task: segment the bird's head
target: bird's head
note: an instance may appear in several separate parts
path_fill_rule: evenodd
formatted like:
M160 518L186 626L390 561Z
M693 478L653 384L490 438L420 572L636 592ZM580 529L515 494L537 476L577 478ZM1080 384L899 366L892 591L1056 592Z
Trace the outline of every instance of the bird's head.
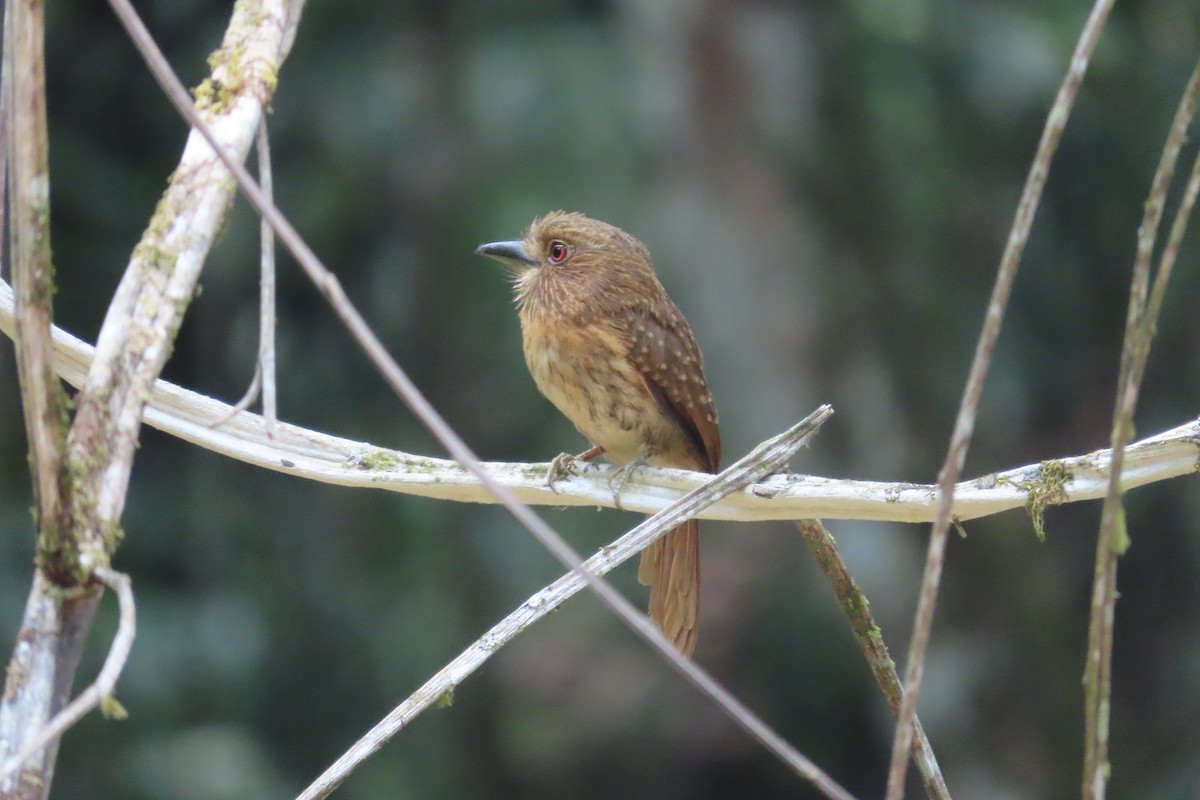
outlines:
M576 212L555 211L533 221L520 240L494 242L480 245L475 252L500 261L513 272L518 305L524 308L531 303L560 303L566 300L604 303L611 293L634 289L647 280L656 284L648 250L639 240L617 227Z

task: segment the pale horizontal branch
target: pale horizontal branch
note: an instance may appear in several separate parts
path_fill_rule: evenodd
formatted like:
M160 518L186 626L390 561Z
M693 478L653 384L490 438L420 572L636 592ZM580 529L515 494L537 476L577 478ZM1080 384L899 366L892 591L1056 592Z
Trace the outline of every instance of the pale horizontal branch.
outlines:
M302 478L346 486L369 487L440 499L483 503L496 502L486 489L453 461L390 450L280 422L270 438L259 415L239 411L218 428L209 427L231 413L230 405L159 379L144 413L146 423L167 433L235 459ZM936 508L935 485L848 480L801 475L776 475L706 509L701 518L750 521L812 518L918 522L931 522ZM1100 450L1089 454L1029 465L961 483L956 490L953 515L962 521L1026 506L1032 493L1038 503L1046 505L1103 498L1112 451ZM489 474L527 504L566 506L614 506L608 482L613 468L601 465L557 482L555 494L545 484L547 464L484 463ZM1131 445L1126 451L1122 485L1128 489L1200 470L1200 422L1199 418ZM677 470L646 468L637 472L622 490L622 507L652 514L703 483L709 476ZM56 327L53 332L55 369L69 383L78 387L90 362L93 347ZM0 280L0 329L11 338L13 328L11 287Z

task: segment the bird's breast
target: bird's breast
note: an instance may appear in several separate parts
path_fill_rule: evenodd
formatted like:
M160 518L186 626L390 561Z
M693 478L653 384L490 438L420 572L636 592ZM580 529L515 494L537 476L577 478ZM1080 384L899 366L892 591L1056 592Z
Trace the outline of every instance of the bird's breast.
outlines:
M603 324L522 319L525 361L540 392L566 416L586 438L605 449L608 460L618 464L626 463L636 457L646 441L654 436L646 427L662 416L639 374L628 359L628 342L615 330Z

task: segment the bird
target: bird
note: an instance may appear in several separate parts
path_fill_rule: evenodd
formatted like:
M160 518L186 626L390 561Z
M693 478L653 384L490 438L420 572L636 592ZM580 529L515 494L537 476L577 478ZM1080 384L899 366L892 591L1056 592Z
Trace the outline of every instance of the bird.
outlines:
M481 244L475 252L501 262L511 271L526 364L538 389L595 447L579 458L602 454L621 469L614 479L614 495L632 471L643 464L717 473L721 454L718 413L705 378L702 355L689 325L656 276L649 251L641 241L620 228L576 212L554 211L532 221L521 239ZM700 598L699 521L692 518L643 550L637 576L650 589L648 615L682 654L689 657L696 646Z

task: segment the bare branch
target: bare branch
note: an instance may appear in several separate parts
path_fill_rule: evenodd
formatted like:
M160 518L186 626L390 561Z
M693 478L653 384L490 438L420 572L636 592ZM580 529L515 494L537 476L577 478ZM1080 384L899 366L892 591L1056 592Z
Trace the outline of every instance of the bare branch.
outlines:
M838 551L832 536L819 519L800 520L796 524L806 544L828 579L859 643L869 666L893 714L898 714L902 701L903 691L895 666L872 614L867 599L850 574ZM950 795L932 747L918 718L913 716L914 735L911 751L922 777L928 796L937 800L949 800Z
M429 680L357 742L299 796L298 800L315 800L328 796L354 769L427 708L452 693L458 685L504 645L590 583L620 609L620 615L628 617L643 636L660 638L664 646L671 647L649 619L598 578L645 548L652 541L693 516L706 505L785 466L792 455L833 411L825 405L788 431L755 448L750 454L641 524L581 564L581 569L571 572L535 594ZM788 744L691 660L681 660L688 678L723 707L735 721L828 798L850 798L847 792Z
M276 363L275 254L274 231L265 219L260 219L260 282L259 345L252 379L243 396L226 415L210 425L215 428L225 424L238 412L248 409L257 401L261 392L264 428L268 437L273 437L277 418L276 387ZM266 196L272 197L273 188L267 120L265 116L256 135L256 147L260 184Z
M993 351L1001 329L1004 312L1054 155L1113 0L1097 0L1079 38L1069 67L1048 115L1034 160L1031 165L1001 261L961 401L945 462L939 474L939 498L936 518L932 526L913 629L908 650L903 697L893 741L886 796L887 800L902 800L914 718L940 582L955 492L974 430L977 409Z
M393 450L280 423L274 437L267 437L263 418L247 412L230 415L231 406L159 379L144 413L148 425L232 458L297 477L345 486L374 488L433 498L470 502L497 502L481 483L455 462ZM847 480L791 475L771 477L704 510L700 518L748 521L824 518L929 523L937 511L937 486L925 484ZM958 483L951 514L965 521L1025 507L1037 515L1049 505L1104 498L1112 457L1111 449L1033 464ZM614 506L608 481L612 468L600 464L556 483L557 494L545 487L546 464L484 462L486 473L524 503L563 506ZM1195 473L1200 455L1200 423L1200 418L1147 438L1126 449L1122 485L1127 489ZM623 507L652 514L711 477L699 473L646 467L638 471L621 492ZM78 385L88 370L92 348L59 328L53 328L55 368L67 383ZM0 331L12 334L12 293L0 280ZM213 424L226 419L228 423L214 430Z
M39 529L38 562L57 582L70 583L76 579L62 517L65 500L61 479L67 427L67 401L53 368L51 333L54 280L50 242L49 185L43 41L43 5L39 2L7 3L4 64L11 90L8 157L12 190L11 255L16 313L16 351Z
M220 418L210 423L210 427L216 428L225 425L239 413L248 409L255 403L261 390L262 378L262 371L260 362L256 364L250 383L243 395L235 404L230 407L228 412ZM270 427L268 419L264 416L264 429Z
M262 390L262 404L265 430L269 438L273 436L277 418L276 379L276 267L274 231L266 220L262 219L260 223L260 337L256 374L261 378ZM261 186L265 195L273 201L273 179L267 120L264 118L259 128L256 142L257 160Z
M1200 185L1200 155L1196 161L1181 200L1149 294L1151 261L1165 205L1166 195L1200 95L1200 66L1198 62L1182 95L1151 186L1139 232L1115 404L1112 434L1113 452L1110 479L1102 509L1098 535L1084 679L1085 695L1085 749L1082 791L1084 800L1103 800L1110 770L1107 759L1110 715L1111 669L1115 609L1117 561L1129 543L1124 519L1122 478L1126 446L1133 434L1133 417L1163 297Z
M96 598L87 591L72 599L63 597L63 587L80 584L74 543L65 515L68 490L63 481L68 412L66 398L54 370L51 331L54 284L50 244L49 185L44 63L43 4L36 2L6 2L5 13L2 84L7 175L11 189L11 263L16 290L14 330L19 379L29 450L37 531L37 568L15 649L5 671L4 691L0 699L0 763L22 747L43 722L65 703L84 643L78 625L90 621ZM0 779L0 794L30 798L47 796L58 747L48 747L13 778Z
M136 633L136 615L133 595L128 576L105 568L97 568L94 574L113 590L119 602L119 624L104 665L93 683L35 734L27 739L17 754L0 765L0 785L26 761L48 745L56 742L70 728L96 707L108 703L106 715L123 718L124 712L113 698L115 687L127 661Z
M68 701L75 672L101 593L98 587L83 589L67 596L40 571L35 571L22 621L6 671L5 691L0 701L0 761L6 761ZM43 798L49 794L57 752L57 742L43 748L36 762L26 761L14 778L0 779L0 797Z

